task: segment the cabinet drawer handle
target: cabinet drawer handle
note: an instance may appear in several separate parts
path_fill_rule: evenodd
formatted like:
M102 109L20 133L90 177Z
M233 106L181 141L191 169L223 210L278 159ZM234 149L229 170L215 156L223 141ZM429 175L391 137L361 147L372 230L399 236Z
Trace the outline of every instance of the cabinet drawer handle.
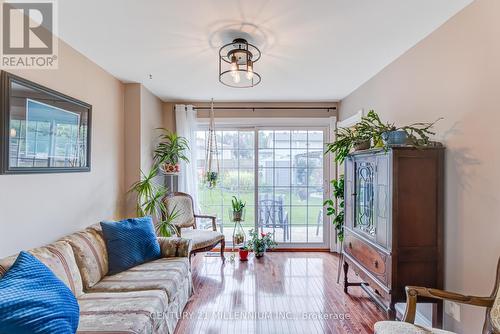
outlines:
M379 264L377 260L375 260L374 264L375 268L378 268L379 266Z
M352 243L350 241L349 244L348 244L350 249L354 248L352 247Z

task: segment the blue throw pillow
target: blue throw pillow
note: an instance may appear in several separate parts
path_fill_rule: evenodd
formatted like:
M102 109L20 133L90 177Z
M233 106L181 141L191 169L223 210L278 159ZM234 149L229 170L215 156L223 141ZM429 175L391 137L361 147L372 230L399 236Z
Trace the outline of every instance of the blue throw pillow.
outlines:
M36 334L40 333L47 334L62 334L75 333L77 329L79 320L79 306L76 299L69 288L53 274L51 270L29 253L21 251L15 262L0 281L0 334Z
M101 225L108 253L109 267L109 274L115 274L149 261L160 258L161 252L151 217L144 217L140 218L133 218L127 219L117 222L101 222Z

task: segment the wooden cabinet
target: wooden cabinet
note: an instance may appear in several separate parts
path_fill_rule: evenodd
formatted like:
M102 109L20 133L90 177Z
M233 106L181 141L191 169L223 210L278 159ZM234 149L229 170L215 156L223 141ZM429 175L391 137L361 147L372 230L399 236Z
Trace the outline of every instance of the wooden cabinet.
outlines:
M349 286L361 286L375 302L394 318L394 303L406 301L404 286L411 285L439 288L443 288L443 178L444 148L419 149L406 147L397 148L361 151L348 156L345 162L345 239L343 243L344 273L344 290L347 294ZM361 278L356 282L349 282L347 276L350 267Z

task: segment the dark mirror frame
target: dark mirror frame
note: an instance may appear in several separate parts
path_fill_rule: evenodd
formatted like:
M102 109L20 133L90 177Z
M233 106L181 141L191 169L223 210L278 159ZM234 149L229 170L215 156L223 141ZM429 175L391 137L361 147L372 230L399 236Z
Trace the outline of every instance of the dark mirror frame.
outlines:
M26 174L49 173L87 172L91 171L91 134L92 106L86 103L51 89L25 79L5 71L1 71L0 78L0 146L0 174ZM11 93L10 88L12 82L26 87L52 96L83 108L87 109L88 113L87 122L87 139L86 166L81 167L9 167L9 159L10 131L9 127L10 117L10 99Z

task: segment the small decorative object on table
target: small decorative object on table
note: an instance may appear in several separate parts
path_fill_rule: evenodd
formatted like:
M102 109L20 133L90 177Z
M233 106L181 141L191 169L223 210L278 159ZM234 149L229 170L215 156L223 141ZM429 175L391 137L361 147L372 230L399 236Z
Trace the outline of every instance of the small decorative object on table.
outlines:
M255 230L250 230L249 235L250 235L250 239L248 243L249 248L253 251L256 257L259 258L263 256L268 249L274 248L277 244L273 239L273 233L270 232L266 233L260 233Z
M248 246L245 245L239 248L239 255L240 261L247 261L248 259L249 250Z

